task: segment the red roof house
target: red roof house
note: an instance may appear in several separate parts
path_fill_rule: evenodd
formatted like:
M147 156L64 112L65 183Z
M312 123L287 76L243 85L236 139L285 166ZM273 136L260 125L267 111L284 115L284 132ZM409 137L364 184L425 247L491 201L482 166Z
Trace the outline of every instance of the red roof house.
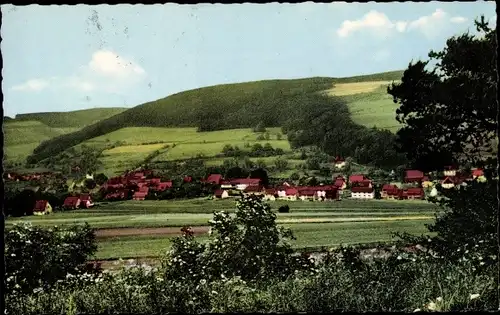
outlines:
M135 192L133 196L133 200L145 200L146 196L147 196L147 192Z
M407 193L408 200L409 199L423 199L425 196L424 190L421 188L408 188Z
M127 189L123 189L112 193L110 193L105 196L105 199L109 200L118 199L122 200L127 198L128 196L128 191Z
M50 205L47 200L37 200L34 207L33 212L35 214L44 214L48 213L52 211L52 209Z
M476 177L484 176L484 173L482 169L474 169L476 170L472 170L472 174L473 178L478 178Z
M220 185L221 182L223 178L222 175L218 174L210 174L206 180L207 183L215 184L216 185Z
M340 189L345 189L346 187L346 183L345 179L341 176L338 176L334 181L334 185Z
M228 198L229 196L228 192L225 190L224 190L219 189L215 191L215 194L214 194L216 198Z
M286 188L285 190L286 196L294 196L298 194L298 189L294 188Z
M277 195L277 190L273 188L269 188L271 189L265 189L265 194L268 195Z
M424 179L424 175L422 171L416 170L407 170L406 173L404 181L408 183L411 182L420 182Z
M74 196L70 196L66 198L63 204L63 207L66 209L77 209L80 205L81 202L80 197Z
M260 187L258 186L248 186L244 189L244 193L251 194L257 194L262 193L262 191Z
M375 190L371 187L361 187L357 186L359 187L352 187L351 192L354 193L371 193Z
M356 182L360 182L364 180L365 180L365 176L364 175L356 174L357 175L353 175L349 176L349 183L351 184Z
M84 194L80 195L80 207L87 208L89 208L93 206L94 204L92 203L91 196L88 194Z
M169 181L165 182L161 182L157 185L155 186L155 190L162 191L164 191L172 187L173 185L172 181Z
M352 186L363 187L372 187L372 183L371 180L365 179L363 180L354 182L353 184L355 184Z

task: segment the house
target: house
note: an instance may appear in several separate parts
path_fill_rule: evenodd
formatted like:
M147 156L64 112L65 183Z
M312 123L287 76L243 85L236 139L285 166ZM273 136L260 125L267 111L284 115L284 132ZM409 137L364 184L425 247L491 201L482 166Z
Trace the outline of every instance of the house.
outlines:
M160 178L152 178L149 180L149 184L153 186L160 184L161 180Z
M441 186L445 189L449 189L454 187L455 186L455 182L451 177L447 177L442 181L441 182Z
M298 194L299 193L297 188L294 188L290 187L285 189L285 194L284 199L288 200L293 201L297 200Z
M145 200L146 196L147 196L148 192L144 192L138 191L136 192L135 192L133 196L133 200Z
M264 193L260 187L261 186L247 186L243 191L245 195L253 194L256 195L263 195Z
M346 163L344 159L340 157L336 157L334 164L335 168L338 169L343 169L345 167Z
M220 186L221 189L232 189L233 187L233 186L230 181L221 181Z
M216 185L220 185L221 182L223 177L219 174L212 174L210 175L209 175L205 182L210 183Z
M224 199L229 197L228 191L219 189L220 190L216 190L214 195L215 195L216 198L219 198Z
M399 188L395 185L388 184L384 184L382 187L381 192L381 198L386 199L396 199L399 194Z
M445 166L444 171L444 176L448 177L452 177L456 176L457 171L455 167L453 166Z
M351 184L359 182L366 180L365 176L361 174L355 174L357 175L353 175L349 176L349 184L353 185Z
M80 195L80 207L85 208L89 208L93 206L94 204L92 203L91 196L88 194L84 194Z
M43 215L48 214L52 212L52 208L48 201L46 200L37 200L34 207L33 212L34 215Z
M63 208L68 209L77 209L80 205L81 202L80 197L76 196L68 196L65 200L63 204Z
M356 199L373 199L375 196L375 192L373 188L374 187L352 187L351 192L351 198Z
M407 199L423 199L425 198L425 194L423 189L421 188L408 188L407 193Z
M173 182L172 181L169 181L165 182L161 182L155 186L154 185L154 190L159 191L164 191L170 188L172 188L173 184Z
M405 175L404 181L407 183L416 183L414 182L420 183L424 179L424 175L422 171L416 170L406 170Z
M315 189L308 187L303 187L299 189L298 190L298 198L303 201L306 200L313 200L315 199L317 195L317 191Z
M276 189L272 188L270 189L265 189L264 194L264 200L267 200L274 201L278 198L278 194Z
M484 175L484 171L483 170L478 168L479 169L476 169L472 170L472 178L478 181L482 182L486 181L486 179Z
M359 181L355 181L352 185L352 186L361 187L367 187L371 188L372 187L372 183L371 180L366 179Z
M260 186L261 182L261 179L257 178L244 178L240 179L234 179L230 181L231 184L236 187L237 190L244 190L249 186Z
M346 180L341 176L337 176L334 180L334 185L339 189L341 190L346 189L347 185Z
M128 195L128 191L127 189L123 189L112 193L107 194L105 197L105 199L110 200L120 200L127 199Z

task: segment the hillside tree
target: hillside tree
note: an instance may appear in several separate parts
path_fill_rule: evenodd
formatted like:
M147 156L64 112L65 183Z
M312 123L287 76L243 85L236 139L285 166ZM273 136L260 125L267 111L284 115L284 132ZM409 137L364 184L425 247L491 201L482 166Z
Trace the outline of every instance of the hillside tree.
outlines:
M415 167L425 171L437 170L454 162L478 164L491 152L491 144L497 132L497 71L496 30L488 26L483 16L480 20L474 21L479 35L474 35L467 33L447 39L445 48L441 51L428 53L430 60L410 63L402 78L401 83L394 83L388 87L388 92L399 106L396 112L396 120L404 125L397 133L399 149L405 154Z

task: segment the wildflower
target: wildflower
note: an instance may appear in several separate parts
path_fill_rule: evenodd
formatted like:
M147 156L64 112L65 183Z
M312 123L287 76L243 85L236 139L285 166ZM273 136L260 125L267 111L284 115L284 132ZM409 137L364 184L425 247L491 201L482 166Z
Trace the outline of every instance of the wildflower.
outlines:
M433 302L429 302L431 303L427 304L427 309L432 310L436 310L436 304Z
M443 301L443 298L442 297L438 297L436 300L436 301L441 302Z
M422 309L418 308L413 311L414 313L417 312L421 312L421 310Z
M397 258L399 261L400 259L401 261L402 257L398 255Z
M480 297L480 294L471 294L470 296L470 300L472 300L476 299Z
M202 285L206 284L206 280L205 279L201 279L203 280L200 280L200 282Z

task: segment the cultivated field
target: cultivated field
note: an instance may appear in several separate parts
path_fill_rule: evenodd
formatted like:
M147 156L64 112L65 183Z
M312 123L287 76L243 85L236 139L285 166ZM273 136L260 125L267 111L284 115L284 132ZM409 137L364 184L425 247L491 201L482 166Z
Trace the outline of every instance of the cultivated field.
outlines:
M221 153L226 143L244 150L249 150L243 146L247 143L251 146L256 143L264 144L269 143L275 148L281 148L286 152L290 152L290 146L284 135L281 140L277 140L277 134L281 134L280 128L267 128L271 140L256 140L260 133L255 133L250 129L237 129L207 132L197 132L195 128L166 128L133 127L124 128L106 135L94 138L83 143L87 145L100 146L121 141L123 145L104 151L101 160L103 162L102 171L109 175L113 175L121 173L132 166L143 161L148 155L158 150L161 152L151 161L167 161L188 159L200 155L206 157L209 165L219 165L223 163L223 159L214 160L209 158ZM152 142L162 142L153 144L146 144ZM166 144L170 147L165 148Z
M29 221L36 225L44 226L63 225L87 222L97 229L99 244L98 259L109 259L139 257L155 257L170 246L170 239L180 233L180 227L188 225L197 227L197 236L202 240L207 238L208 223L213 211L224 210L233 213L235 209L235 200L215 200L195 199L193 200L165 201L130 201L102 204L97 208L89 210L78 210L70 212L59 212L46 216L11 219L6 220L6 229L15 223ZM377 200L367 201L343 200L339 202L289 202L283 201L269 202L274 210L287 203L291 208L291 212L285 214L277 213L277 224L292 228L298 239L292 243L296 248L326 246L333 246L343 243L390 242L392 232L401 231L417 234L426 233L425 223L432 223L436 207L426 202L418 201L383 201Z

